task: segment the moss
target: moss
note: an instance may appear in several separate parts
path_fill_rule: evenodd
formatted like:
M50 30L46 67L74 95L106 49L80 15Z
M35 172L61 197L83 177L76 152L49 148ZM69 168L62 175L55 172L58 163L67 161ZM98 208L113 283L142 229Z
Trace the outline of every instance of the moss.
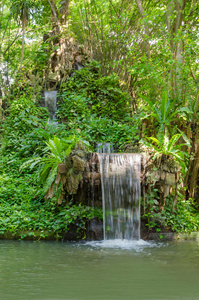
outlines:
M79 184L82 179L82 174L75 174L74 170L72 167L68 173L66 184L66 188L68 193L71 194L76 194L79 186Z
M80 156L75 155L72 157L73 163L73 168L75 173L78 174L83 172L84 170L84 160L79 157Z

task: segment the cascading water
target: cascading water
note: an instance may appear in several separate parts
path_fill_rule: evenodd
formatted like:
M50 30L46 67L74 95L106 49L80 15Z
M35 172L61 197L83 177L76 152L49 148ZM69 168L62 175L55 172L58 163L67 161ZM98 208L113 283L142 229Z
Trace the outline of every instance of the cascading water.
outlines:
M113 145L110 143L96 143L96 152L99 153L113 153L114 149L113 150Z
M125 239L129 240L136 239L140 239L140 182L141 160L141 155L137 154L115 154L99 153L98 155L100 166L102 191L104 230L104 240L117 239Z
M55 118L55 114L57 110L57 91L46 91L44 92L45 100L45 108L46 106L49 112L50 121L51 121Z

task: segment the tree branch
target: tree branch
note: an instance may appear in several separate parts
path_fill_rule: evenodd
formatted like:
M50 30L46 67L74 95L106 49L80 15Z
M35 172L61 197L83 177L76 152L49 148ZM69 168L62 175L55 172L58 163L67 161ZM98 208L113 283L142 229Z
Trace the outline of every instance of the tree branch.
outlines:
M10 45L9 44L5 50L4 49L3 55L3 57L6 53L15 42L20 36L18 35L19 33L19 29L14 39Z
M48 2L51 8L51 10L54 16L57 21L58 25L60 23L58 18L57 13L54 8L51 2L49 1L51 0L48 0Z

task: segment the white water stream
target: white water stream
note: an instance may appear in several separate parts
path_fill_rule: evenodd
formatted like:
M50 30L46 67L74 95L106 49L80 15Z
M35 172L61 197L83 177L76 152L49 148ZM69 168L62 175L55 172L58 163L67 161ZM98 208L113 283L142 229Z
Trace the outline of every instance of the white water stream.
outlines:
M110 143L96 143L96 152L99 153L112 153L114 152L113 145Z
M45 100L45 108L46 106L49 112L50 121L51 121L55 118L55 114L57 110L57 91L46 91L44 92Z
M99 153L98 155L100 166L102 190L104 232L104 240L126 239L127 240L140 239L140 180L141 160L141 156L138 154L127 154Z

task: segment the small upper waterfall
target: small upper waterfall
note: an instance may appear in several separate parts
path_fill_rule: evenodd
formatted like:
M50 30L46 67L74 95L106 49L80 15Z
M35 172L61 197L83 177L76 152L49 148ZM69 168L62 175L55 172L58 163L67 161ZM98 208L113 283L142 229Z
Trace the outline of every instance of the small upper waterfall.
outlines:
M96 143L96 152L99 153L113 153L114 149L113 150L113 145L110 143Z
M141 160L141 155L137 154L117 154L99 153L98 155L100 166L102 190L103 211L104 217L103 216L104 224L104 239L140 239L140 182Z
M46 106L49 112L50 121L51 121L55 118L55 114L57 110L57 91L46 91L44 92L45 100L45 108Z

